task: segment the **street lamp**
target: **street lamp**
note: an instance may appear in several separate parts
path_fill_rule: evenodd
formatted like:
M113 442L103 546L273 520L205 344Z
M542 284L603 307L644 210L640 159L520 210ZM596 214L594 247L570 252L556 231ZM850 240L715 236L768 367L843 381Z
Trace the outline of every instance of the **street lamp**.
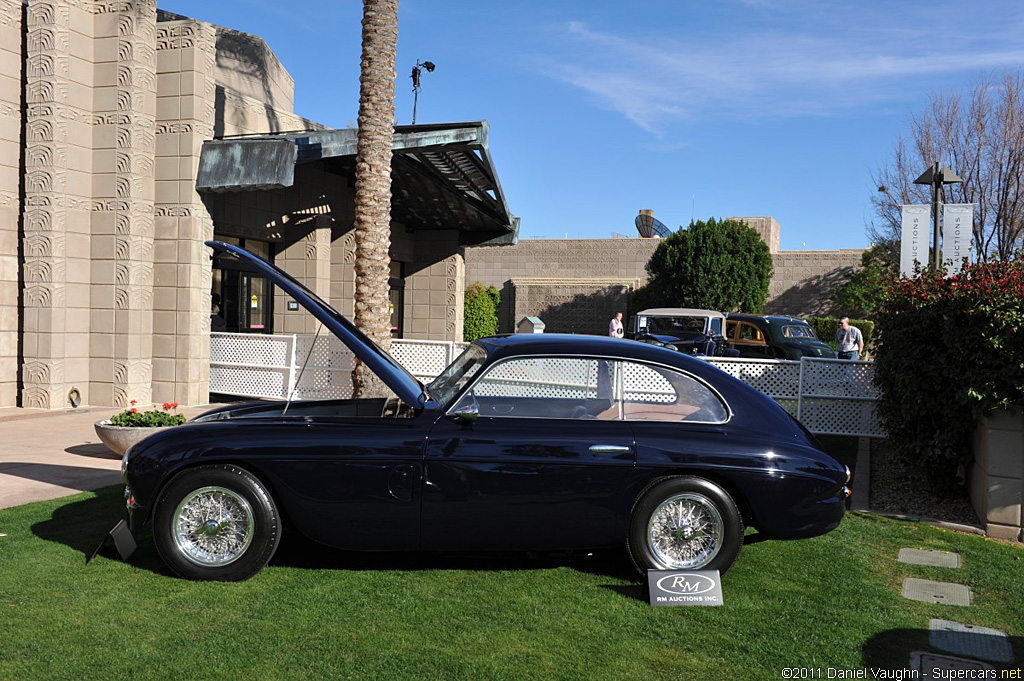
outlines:
M412 119L412 124L415 125L416 121L416 114L418 99L418 95L420 88L420 81L421 69L425 69L429 72L433 72L435 68L435 64L429 61L420 62L418 59L414 68L413 66L411 77L413 81L414 103L414 109Z
M937 271L941 266L940 235L940 209L942 202L942 186L946 184L963 183L962 179L957 176L952 170L941 165L939 161L935 161L933 165L914 181L914 184L930 185L932 190L933 236L933 246L932 265Z

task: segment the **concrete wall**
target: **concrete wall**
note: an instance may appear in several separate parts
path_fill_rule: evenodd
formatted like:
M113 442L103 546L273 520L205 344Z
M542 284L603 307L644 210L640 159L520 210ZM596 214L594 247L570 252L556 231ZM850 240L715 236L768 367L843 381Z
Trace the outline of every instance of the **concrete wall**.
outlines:
M780 249L780 238L781 226L775 219L769 216L763 217L730 217L726 220L737 222L743 222L756 231L765 243L769 246L769 250L773 255L779 253Z
M615 312L629 313L630 294L639 284L639 280L594 279L590 278L569 279L518 278L510 281L503 292L501 311L505 312L506 318L499 320L503 329L514 330L522 319L528 316L540 316L545 325L546 333L573 333L599 335L607 335L609 323Z
M773 255L774 275L769 288L769 298L765 306L765 313L789 314L803 316L820 316L832 314L842 314L842 310L835 309L830 299L833 289L847 281L856 268L860 265L863 249L844 249L833 251L781 251Z
M975 461L970 475L970 493L975 510L989 536L1008 540L1024 541L1024 428L1024 414L1021 407L1012 410L996 412L980 419L975 433L974 448Z
M492 285L503 292L499 318L502 331L510 332L524 315L540 316L547 324L547 332L605 333L607 322L617 309L625 311L629 305L629 292L648 280L645 265L661 240L650 239L557 240L529 239L512 246L473 247L466 250L466 282ZM860 261L862 249L832 251L779 251L772 254L775 271L765 309L765 313L781 313L806 316L836 313L829 300L833 288L846 280ZM778 223L770 218L760 218L769 229L766 234L777 241Z

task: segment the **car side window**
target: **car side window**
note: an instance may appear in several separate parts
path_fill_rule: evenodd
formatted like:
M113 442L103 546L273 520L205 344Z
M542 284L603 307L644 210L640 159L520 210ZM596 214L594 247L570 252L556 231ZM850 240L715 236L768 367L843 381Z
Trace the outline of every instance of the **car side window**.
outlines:
M783 336L789 338L804 338L808 339L815 338L813 332L810 327L797 326L787 326L783 328Z
M627 420L681 421L692 422L725 422L728 418L728 411L718 396L706 386L690 376L666 367L653 366L631 362L623 362L621 374L623 386L622 415Z
M453 409L476 403L480 416L523 418L597 418L612 411L617 419L617 404L614 398L614 361L587 358L539 357L526 357L503 362L490 368Z
M739 329L739 339L746 341L763 343L764 339L763 335L759 328L751 324L745 323L741 323Z

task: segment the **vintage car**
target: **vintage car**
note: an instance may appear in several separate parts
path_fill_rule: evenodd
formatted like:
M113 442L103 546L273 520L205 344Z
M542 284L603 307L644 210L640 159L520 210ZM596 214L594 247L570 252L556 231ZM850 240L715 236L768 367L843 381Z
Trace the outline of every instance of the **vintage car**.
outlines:
M802 538L829 532L842 521L850 472L820 449L813 436L768 397L698 359L644 343L596 336L522 334L476 340L432 382L425 386L334 309L288 275L234 245L208 241L215 251L241 260L292 295L392 389L393 398L249 403L215 409L180 427L153 435L127 451L122 464L131 532L147 528L165 565L182 577L204 580L245 580L261 570L273 556L286 527L328 546L370 551L564 551L626 546L638 569L729 569L741 551L746 526L756 527L765 537Z
M760 315L729 313L726 319L726 335L728 347L737 350L740 357L798 360L803 357L837 358L836 351L818 339L812 327L805 320L793 317L777 315Z
M723 313L711 310L684 308L654 308L641 311L632 317L630 328L632 339L672 349L688 354L711 356L732 356L736 354L728 350L724 333L726 317Z

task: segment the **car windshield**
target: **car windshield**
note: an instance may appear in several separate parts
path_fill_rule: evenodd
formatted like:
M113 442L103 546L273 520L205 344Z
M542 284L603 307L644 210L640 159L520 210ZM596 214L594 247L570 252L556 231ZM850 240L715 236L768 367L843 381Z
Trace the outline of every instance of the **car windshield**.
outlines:
M790 325L783 327L783 337L806 340L817 340L813 330L810 326L796 325Z
M439 405L447 405L473 377L481 368L486 357L486 352L484 348L476 344L471 344L466 350L447 367L438 377L427 386L429 393Z
M706 317L692 317L674 316L672 317L654 317L648 318L647 325L647 329L649 333L688 333L699 334L704 332Z

